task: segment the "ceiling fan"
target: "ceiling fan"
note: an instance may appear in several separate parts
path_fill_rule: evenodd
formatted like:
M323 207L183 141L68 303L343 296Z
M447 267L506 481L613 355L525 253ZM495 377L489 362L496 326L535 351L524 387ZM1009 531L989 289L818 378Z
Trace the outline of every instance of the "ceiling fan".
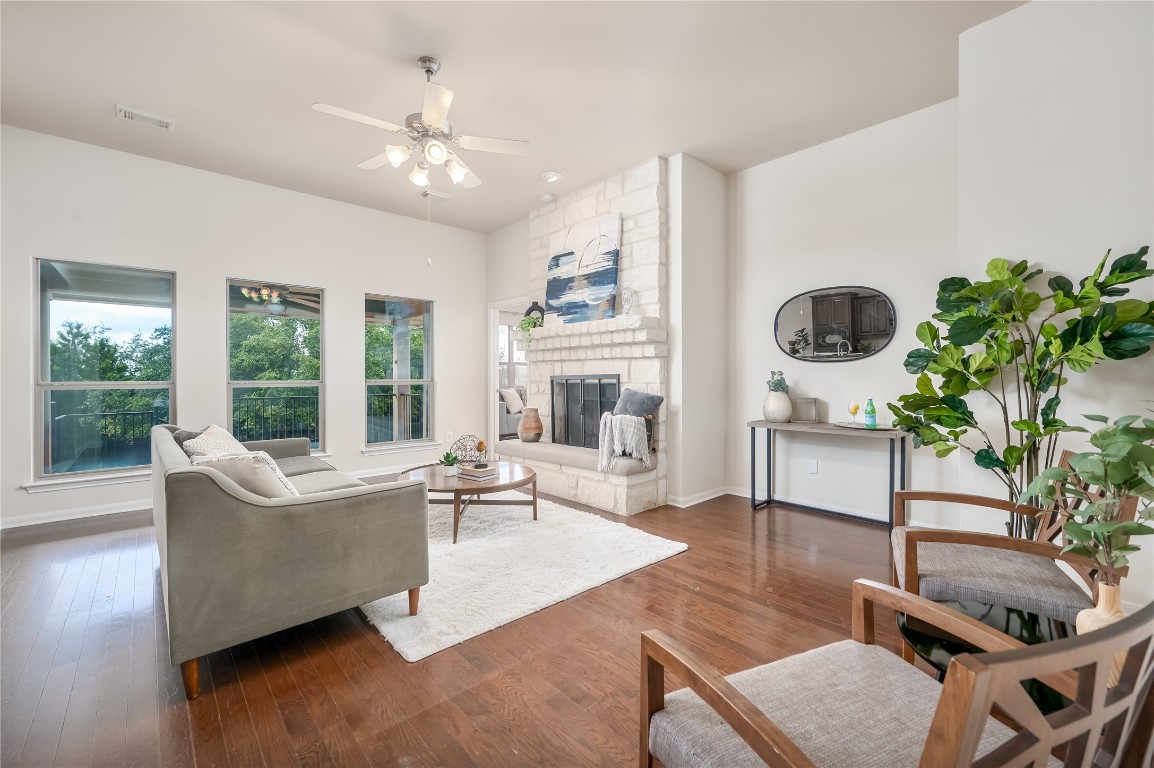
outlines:
M442 65L434 58L426 56L418 59L418 64L427 76L422 112L408 115L403 127L375 118L323 103L315 103L310 106L316 111L362 123L405 136L410 143L388 145L384 152L360 163L358 167L368 170L380 168L387 163L398 168L415 154L417 162L408 176L413 183L421 187L428 187L430 165L442 165L453 183L469 188L478 186L482 182L464 163L455 150L472 150L530 157L532 151L530 142L517 140L458 135L453 134L447 115L453 96L453 91L431 81Z

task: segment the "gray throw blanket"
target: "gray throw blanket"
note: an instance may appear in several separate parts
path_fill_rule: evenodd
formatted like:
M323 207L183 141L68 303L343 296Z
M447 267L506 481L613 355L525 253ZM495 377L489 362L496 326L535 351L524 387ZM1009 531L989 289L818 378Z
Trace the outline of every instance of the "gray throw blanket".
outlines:
M651 465L651 461L644 418L635 416L617 415L607 412L601 416L599 431L599 454L598 471L609 471L617 457L625 456L641 460L647 468Z

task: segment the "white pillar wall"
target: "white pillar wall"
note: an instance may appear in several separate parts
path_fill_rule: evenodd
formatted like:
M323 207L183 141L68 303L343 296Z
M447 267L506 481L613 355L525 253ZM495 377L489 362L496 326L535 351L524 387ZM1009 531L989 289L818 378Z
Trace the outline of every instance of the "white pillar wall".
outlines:
M669 311L668 266L667 159L656 157L529 212L529 298L544 304L550 241L554 236L603 215L618 213L622 216L618 289L631 288L634 298L630 313L610 319L565 325L556 316L547 315L544 327L534 331L528 354L528 405L538 408L544 427L543 441L551 440L550 376L617 374L622 387L669 397L667 327ZM667 405L663 405L654 424L656 460L654 472L631 477L625 484L621 478L581 476L575 492L566 468L541 473L542 492L562 494L579 502L622 514L631 514L666 503L667 444L665 430Z

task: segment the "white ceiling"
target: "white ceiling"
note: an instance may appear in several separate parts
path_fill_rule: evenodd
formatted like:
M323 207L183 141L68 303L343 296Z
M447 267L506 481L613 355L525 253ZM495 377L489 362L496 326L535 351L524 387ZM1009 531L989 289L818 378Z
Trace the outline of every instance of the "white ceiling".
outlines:
M443 62L436 80L456 93L449 117L457 133L532 140L531 159L463 151L463 158L485 183L469 191L453 185L435 168L433 189L453 196L434 203L433 220L486 233L525 216L545 190L564 193L658 154L685 152L728 174L953 97L957 92L958 33L1014 7L1015 2L15 2L0 3L0 119L7 124L368 207L423 218L426 204L401 169L360 170L355 164L383 151L396 135L315 112L308 105L321 101L395 122L420 109L424 79L415 59L428 53ZM116 119L115 103L173 118L174 134ZM545 169L563 172L564 180L549 186L539 176Z

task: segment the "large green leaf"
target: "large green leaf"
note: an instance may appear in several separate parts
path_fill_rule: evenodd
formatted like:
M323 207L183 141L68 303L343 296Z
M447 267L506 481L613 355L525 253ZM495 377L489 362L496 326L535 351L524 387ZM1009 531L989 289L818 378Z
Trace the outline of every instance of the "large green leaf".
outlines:
M986 271L987 276L992 280L1006 280L1012 277L1009 263L1006 259L996 258L990 261L987 266Z
M936 325L928 320L918 324L916 331L916 336L927 348L931 348L935 347L939 340L939 331Z
M922 348L912 350L908 353L904 362L904 366L907 373L915 374L919 374L925 371L928 365L935 360L937 356L932 350Z
M1049 279L1047 283L1048 287L1055 293L1061 292L1067 295L1072 295L1075 293L1073 283L1067 278L1063 276L1054 276Z
M1049 398L1043 405L1040 412L1041 418L1044 425L1049 422L1054 418L1057 409L1061 402L1060 397L1056 395Z
M976 452L974 460L976 465L985 469L1007 470L1007 466L1005 462L992 448L983 448Z
M964 358L964 350L960 347L953 344L949 344L942 348L935 361L944 368L959 371L964 371L963 356Z
M1148 352L1154 340L1154 326L1141 323L1130 323L1114 330L1108 335L1102 338L1102 347L1105 356L1111 359L1126 359L1140 356Z
M948 338L951 343L961 346L972 344L978 341L997 324L998 320L994 317L964 316L954 321L950 326Z

